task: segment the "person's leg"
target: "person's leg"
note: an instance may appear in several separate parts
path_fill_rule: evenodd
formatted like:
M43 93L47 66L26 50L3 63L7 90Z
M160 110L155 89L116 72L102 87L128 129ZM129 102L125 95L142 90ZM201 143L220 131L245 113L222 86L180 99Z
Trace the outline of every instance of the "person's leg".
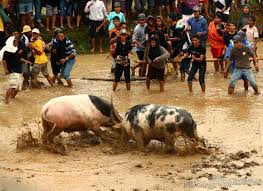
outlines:
M256 81L254 77L254 75L252 69L244 69L243 72L243 74L248 81L251 87L254 89L255 93L255 94L259 94L258 85L257 87Z
M65 9L65 5L64 0L59 0L59 7L60 21L60 27L63 28L64 28L64 23Z
M33 13L31 12L29 13L27 13L26 16L26 24L30 26L31 28L33 25L32 17Z
M35 14L35 21L41 26L39 27L43 27L43 25L41 21L41 9L42 5L41 4L41 0L34 0Z
M215 72L219 72L219 63L216 59L216 61L214 61L214 64Z
M105 30L104 32L104 27L102 27L99 32L98 35L99 33L99 44L100 48L99 46L99 52L101 53L105 52L103 50L103 44L104 36ZM102 22L97 22L96 27L97 28ZM96 28L95 31L96 33Z
M127 66L125 66L124 69L124 75L126 84L126 88L129 92L131 85L130 80L131 82L130 75L130 65Z
M190 70L188 78L188 84L189 92L192 93L192 82L196 73L198 69L198 67L194 64L193 64Z
M20 17L21 28L23 28L24 25L26 25L26 15L25 14L21 14Z
M66 4L66 14L67 24L70 29L72 29L71 22L72 16L72 12L73 6L71 2L67 3Z
M242 75L242 70L240 69L235 69L232 74L231 77L229 84L228 90L228 94L233 94L235 86L237 82Z
M160 92L164 92L164 81L159 81L160 85Z
M56 15L53 15L52 18L52 29L55 29L56 27Z
M50 27L49 29L50 23L50 19L51 17L50 16L46 16L46 30L49 31L50 31Z
M204 94L205 90L205 78L206 66L200 66L199 69L199 81L201 88L201 89Z
M47 64L42 64L40 67L41 72L46 79L47 79L48 83L52 86L53 85L53 81L49 74L47 66Z
M61 71L61 76L67 81L68 85L68 87L71 87L69 88L73 87L71 80L70 74L75 63L75 58L70 60L62 66Z
M150 78L147 77L146 82L146 86L149 91L150 88Z
M5 103L8 104L9 103L9 99L12 95L14 90L13 88L9 88L6 93L5 98Z
M80 24L82 16L81 15L77 15L76 25L79 29L80 25Z
M96 26L96 21L91 21L90 30L91 44L91 48L90 52L93 53L95 52L96 48L96 37L95 39L96 35L96 28L97 24Z
M169 0L165 0L167 1L165 8L166 6L166 16L168 19L170 12L170 7Z
M121 77L124 70L124 66L120 65L121 64L116 64L115 72L114 76L115 74L115 79L113 83L113 91L116 91L118 85L118 81L119 82Z
M92 53L94 53L96 49L96 38L94 37L92 38L91 39L91 45L92 47L90 51Z
M11 99L14 99L18 93L20 91L16 89L13 89L12 96L11 94Z

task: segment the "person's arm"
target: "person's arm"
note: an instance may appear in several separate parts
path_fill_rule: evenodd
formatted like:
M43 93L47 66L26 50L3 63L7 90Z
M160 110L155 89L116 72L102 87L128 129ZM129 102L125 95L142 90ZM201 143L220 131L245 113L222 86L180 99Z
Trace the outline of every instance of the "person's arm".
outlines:
M202 23L203 29L203 33L202 31L201 36L206 36L208 32L208 25L206 20Z
M63 64L64 64L69 61L69 60L74 58L77 54L76 49L75 51L74 45L68 38L66 41L66 47L70 53L71 54L66 55L66 57L61 59L60 58L60 63Z
M100 31L100 29L110 22L110 18L111 14L109 14L107 18L103 20L103 22L99 25L101 26L97 27L96 32Z
M87 3L84 10L85 13L89 13L90 11L90 7L95 3L91 1L90 1L88 2Z
M164 47L160 46L160 49L161 55L153 60L153 62L158 62L162 60L167 60L170 56L170 54Z
M1 3L0 4L0 16L3 20L4 23L11 23L11 19L9 17L5 12L3 7Z
M39 41L35 43L33 47L32 45L32 52L36 54L37 55L41 55L43 52L44 51L43 46L43 42L41 40L37 40Z
M254 66L256 71L259 72L259 66L257 58L255 54L253 54L253 60Z

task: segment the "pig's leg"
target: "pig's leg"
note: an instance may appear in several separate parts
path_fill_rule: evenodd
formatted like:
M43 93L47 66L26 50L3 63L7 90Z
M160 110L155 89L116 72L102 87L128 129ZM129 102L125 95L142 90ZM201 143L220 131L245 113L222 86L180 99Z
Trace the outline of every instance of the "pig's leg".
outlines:
M128 143L129 137L128 139L128 134L125 128L122 128L121 133L120 141L121 139L121 144L126 145Z
M174 148L175 142L173 134L171 134L168 132L166 133L165 134L165 142L166 146L165 144L165 149L167 153L170 153L175 151L175 146Z
M140 130L133 130L133 135L137 145L137 147L140 151L144 151L145 150L144 141L144 134L142 130L143 129L138 129Z

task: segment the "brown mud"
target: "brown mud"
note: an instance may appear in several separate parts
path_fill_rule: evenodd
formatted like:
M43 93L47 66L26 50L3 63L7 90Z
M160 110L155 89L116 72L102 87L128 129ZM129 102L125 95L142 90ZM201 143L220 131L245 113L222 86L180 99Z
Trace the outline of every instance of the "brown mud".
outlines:
M7 78L0 69L0 92L1 96L0 107L0 190L90 190L124 190L143 191L147 190L190 191L212 190L263 191L263 141L262 137L263 129L263 92L258 96L254 95L251 87L245 93L242 82L238 83L234 94L230 96L227 93L228 80L222 78L222 74L214 73L213 63L209 63L206 79L207 92L202 94L198 82L193 82L194 95L189 95L186 82L180 82L180 77L173 73L167 80L164 93L159 93L159 87L157 83L152 83L151 90L147 91L144 81L136 81L132 83L130 92L125 91L125 83L120 83L116 92L112 93L112 82L80 80L81 77L110 77L110 60L105 53L97 55L79 55L72 75L73 77L74 89L60 86L21 91L14 100L10 101L10 105L5 105L2 99L8 86ZM77 133L71 135L61 134L62 139L67 142L68 155L64 156L50 152L40 146L39 137L41 137L40 111L45 102L54 97L63 95L78 94L82 93L93 94L109 100L112 94L114 104L122 116L127 109L135 104L146 103L173 105L185 108L191 112L197 123L198 132L199 136L205 138L211 147L212 153L208 155L198 153L193 155L166 154L162 151L163 143L154 143L149 145L150 152L138 152L132 143L128 150L116 149L119 145L106 143L98 144L92 135L85 137ZM259 72L255 74L259 89L263 90L263 69ZM263 54L262 42L258 50L258 54ZM32 147L27 147L28 143L33 143ZM261 60L260 65L262 69L263 65ZM46 80L40 80L47 84Z

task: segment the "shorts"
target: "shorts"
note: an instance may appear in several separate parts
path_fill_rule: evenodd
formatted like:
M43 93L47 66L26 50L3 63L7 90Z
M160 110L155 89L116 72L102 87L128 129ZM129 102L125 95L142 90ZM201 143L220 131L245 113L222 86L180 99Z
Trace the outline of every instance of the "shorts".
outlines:
M53 16L58 14L58 7L57 6L55 7L52 6L47 4L46 7L46 16Z
M156 79L160 81L164 81L164 74L165 68L161 69L159 69L155 68L150 65L149 66L147 76L147 78L152 79Z
M131 81L130 78L130 65L126 66L118 64L116 64L115 73L115 82L119 82L122 75L124 72L125 82L128 83Z
M213 58L221 58L223 55L222 56L223 52L223 48L211 48L211 51Z
M26 14L34 12L33 11L33 3L18 3L19 14Z
M40 71L44 76L50 75L48 73L47 63L45 64L37 64L35 63L32 68L31 74L32 73L34 75L39 75Z
M23 79L22 78L22 74L18 73L10 73L8 77L9 87L10 88L18 90L21 90L22 88Z
M76 0L78 1L74 1L73 4L74 15L76 16L77 15L85 15L84 10L85 7L87 2L86 0Z
M103 21L94 21L90 20L90 36L91 38L95 38L97 35L102 36L103 36L105 32L104 27L101 28L97 34L96 29L96 28L100 26Z

